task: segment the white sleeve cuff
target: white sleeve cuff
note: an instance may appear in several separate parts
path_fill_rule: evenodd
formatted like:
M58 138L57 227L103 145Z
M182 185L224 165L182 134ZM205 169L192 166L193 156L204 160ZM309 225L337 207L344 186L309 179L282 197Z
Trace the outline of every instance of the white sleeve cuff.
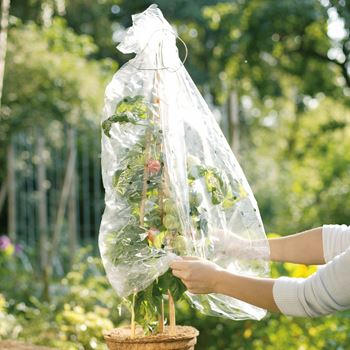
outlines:
M323 225L322 231L323 247L323 252L325 261L328 262L338 255L345 251L350 245L350 226L344 225Z
M305 280L302 278L281 277L276 279L273 287L273 296L276 304L280 311L284 314L290 316L296 316L303 317L308 316L299 300L298 295L298 288L301 283Z

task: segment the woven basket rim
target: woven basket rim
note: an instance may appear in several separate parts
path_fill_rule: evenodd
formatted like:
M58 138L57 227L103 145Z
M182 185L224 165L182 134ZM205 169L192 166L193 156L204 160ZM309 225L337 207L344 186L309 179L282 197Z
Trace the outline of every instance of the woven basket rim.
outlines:
M133 339L124 337L118 339L118 337L112 335L107 333L107 332L103 334L105 339L116 344L121 343L139 344L146 343L168 343L191 339L195 338L199 335L199 331L195 328L191 326L176 326L178 330L180 327L189 331L188 334L171 335L167 333L161 333L154 335L134 337ZM130 327L118 327L121 329L126 329Z

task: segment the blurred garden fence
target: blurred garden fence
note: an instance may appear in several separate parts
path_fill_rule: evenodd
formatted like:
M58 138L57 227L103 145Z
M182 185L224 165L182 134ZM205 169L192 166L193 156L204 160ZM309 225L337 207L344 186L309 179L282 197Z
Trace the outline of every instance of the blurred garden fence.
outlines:
M95 254L98 250L97 239L101 217L104 206L100 158L100 132L96 130L90 134L83 132L79 133L74 129L65 125L60 135L64 138L59 140L49 139L34 128L24 133L18 133L13 135L7 151L7 178L2 184L0 196L0 217L1 233L7 233L16 243L22 243L34 249L51 245L54 254L59 249L66 250L72 257L78 245L92 244Z

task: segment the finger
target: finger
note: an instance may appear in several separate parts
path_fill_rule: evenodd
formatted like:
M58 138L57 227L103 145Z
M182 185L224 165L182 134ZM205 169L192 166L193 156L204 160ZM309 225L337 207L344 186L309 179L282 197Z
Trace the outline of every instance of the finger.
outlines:
M185 277L185 275L183 271L177 270L173 270L172 273L175 277L177 277L181 279L184 279Z
M192 293L193 294L198 294L199 291L194 287L192 286L188 286L190 287L187 287L188 292Z
M207 294L202 292L204 291L199 290L189 290L190 293L195 294Z
M201 258L196 256L184 256L183 259L188 261L195 260L201 260Z
M174 261L169 264L170 268L174 269L178 269L181 270L187 267L188 263L188 261L183 260L181 261Z
M178 261L174 261L169 264L170 268L175 269L180 269L182 265L181 263L183 262L181 261L182 262Z

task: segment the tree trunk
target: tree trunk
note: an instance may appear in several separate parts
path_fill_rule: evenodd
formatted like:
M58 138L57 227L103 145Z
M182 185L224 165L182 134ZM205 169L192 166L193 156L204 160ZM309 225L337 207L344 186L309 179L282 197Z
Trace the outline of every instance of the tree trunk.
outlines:
M239 109L238 96L236 92L232 91L229 98L229 126L230 138L231 148L233 152L236 156L238 156L240 147L240 133L239 126L240 128L239 119Z
M70 177L71 175L70 184L70 192L68 206L68 212L69 242L70 264L72 266L77 246L77 210L76 201L77 197L76 190L76 150L75 133L74 129L69 129L68 134L68 138L70 153L70 157L72 158L71 162Z
M6 51L7 45L7 38L8 28L9 18L10 0L2 0L1 13L1 22L0 43L0 106L1 108L1 104L3 87L4 72L5 66Z
M43 296L45 300L49 300L49 274L48 247L48 224L47 211L46 178L46 160L44 155L45 151L45 140L44 136L38 133L37 146L37 150L38 160L37 169L38 173L37 178L37 186L39 197L39 229L40 261L41 270L43 278Z
M75 148L74 136L74 132L71 128L68 132L68 157L66 169L63 183L57 213L54 229L51 250L50 259L51 263L58 249L59 241L61 233L64 220L65 208L66 208L70 193L72 189L72 184L74 175L75 165L75 159L76 155ZM76 212L72 215L76 216Z
M5 201L6 196L7 192L7 185L8 181L7 176L1 186L0 195L0 214L1 214Z
M14 243L16 240L16 189L15 166L14 144L13 137L11 137L7 152L7 177L8 199L8 235Z
M290 128L291 129L286 141L287 141L287 144L285 156L288 157L294 152L297 138L298 132L300 128L300 124L302 116L303 109L303 105L298 93L297 89L295 92L295 107L294 118L293 123Z

